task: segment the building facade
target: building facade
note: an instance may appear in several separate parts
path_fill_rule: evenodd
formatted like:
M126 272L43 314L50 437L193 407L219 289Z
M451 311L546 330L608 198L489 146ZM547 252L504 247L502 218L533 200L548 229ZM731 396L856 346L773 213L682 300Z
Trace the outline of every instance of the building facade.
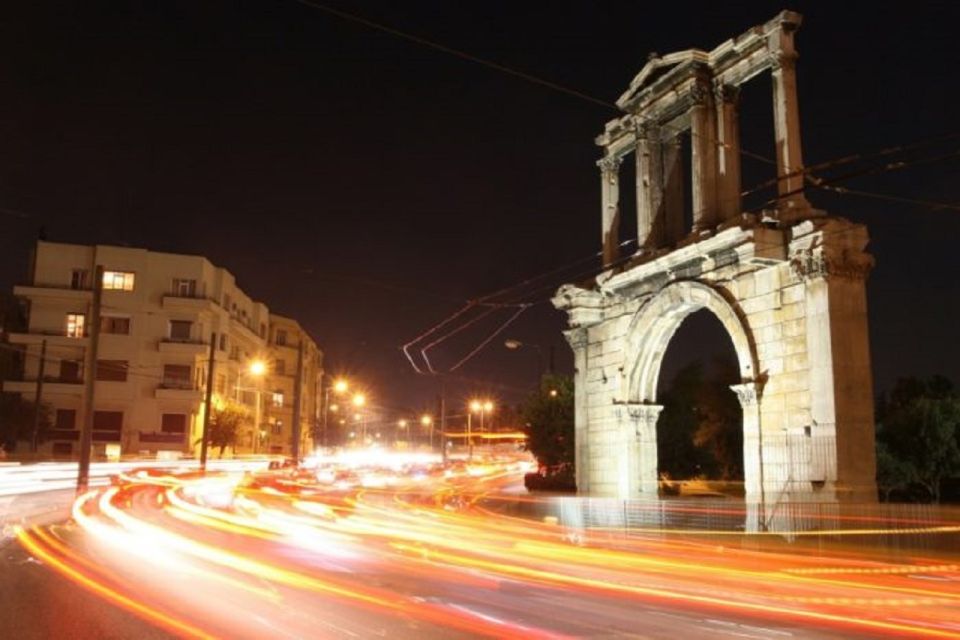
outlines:
M271 318L267 305L254 300L239 288L232 274L199 256L170 254L125 247L77 245L38 241L28 284L15 287L14 293L28 303L27 332L9 334L9 342L23 349L23 380L4 380L3 390L33 400L39 376L43 378L42 401L52 406L53 425L40 452L65 457L77 455L83 411L83 392L85 376L95 375L93 433L95 456L111 452L150 455L167 452L173 455L191 455L199 450L211 336L215 336L214 407L228 403L241 403L252 418L239 433L235 453L288 452L291 445L255 434L266 430L267 407L273 402L271 389L284 387L286 374L269 369L262 375L251 374L250 363L272 359ZM93 275L98 264L104 268L99 347L93 372L86 371L93 297ZM313 363L322 363L322 354L311 339ZM315 390L308 385L309 403L316 403Z

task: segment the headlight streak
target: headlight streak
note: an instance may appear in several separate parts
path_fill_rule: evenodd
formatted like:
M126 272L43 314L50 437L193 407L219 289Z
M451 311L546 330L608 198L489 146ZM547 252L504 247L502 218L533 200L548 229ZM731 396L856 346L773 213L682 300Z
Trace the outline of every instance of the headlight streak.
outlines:
M501 514L485 505L502 498L496 492L517 481L518 465L484 461L444 478L420 472L418 459L401 464L380 451L380 471L357 456L349 462L365 470L378 488L364 490L359 479L346 490L316 477L341 478L336 470L237 476L172 472L160 470L122 472L114 487L82 495L74 504L73 517L87 536L102 543L120 567L119 575L131 574L122 556L147 562L156 572L183 575L280 607L289 593L301 593L387 616L493 637L557 637L556 629L538 628L484 606L482 593L496 594L503 581L600 598L799 624L815 624L818 628L915 637L960 637L960 567L953 558L935 556L885 562L862 551L832 548L824 552L764 551L722 546L709 540L745 537L743 531L704 531L631 528L629 538L616 529L589 528L573 534L564 527ZM137 599L132 579L111 580L78 550L40 530L17 530L22 545L73 582L178 635L208 634L188 616L182 620ZM935 535L960 531L953 522L904 518L834 518L852 527L826 531L766 532L755 539L795 536ZM680 506L675 510L710 513L710 508ZM897 609L910 608L910 619L894 618ZM370 576L385 576L382 583L367 583ZM737 509L722 505L717 512L736 513ZM536 497L520 496L518 501L536 502ZM931 577L921 585L917 577Z

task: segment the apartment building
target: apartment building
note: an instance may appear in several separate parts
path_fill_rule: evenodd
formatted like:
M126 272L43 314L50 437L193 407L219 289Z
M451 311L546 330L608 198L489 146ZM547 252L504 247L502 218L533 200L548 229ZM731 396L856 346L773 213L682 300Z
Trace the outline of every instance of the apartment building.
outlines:
M77 455L82 416L82 394L89 337L93 278L97 264L104 268L99 347L96 365L93 437L95 454L103 455L108 447L126 454L196 454L199 446L211 335L215 334L214 405L232 400L247 405L255 418L240 435L236 453L266 452L263 446L269 411L260 411L274 400L273 389L293 389L286 369L278 375L271 369L261 376L250 374L251 362L277 360L270 339L273 324L267 306L252 299L238 287L233 275L202 257L155 252L137 248L77 245L40 241L37 245L28 284L15 287L14 293L28 302L28 332L9 334L8 341L24 349L24 379L3 382L3 392L17 392L32 400L42 366L44 401L53 407L54 423L42 452L64 457ZM291 446L269 428L269 450L285 454ZM312 355L311 376L322 376L322 353L311 339ZM316 402L317 381L303 388L314 396L306 401L311 408ZM309 339L293 320L280 320L297 327L299 334L291 334L294 340Z
M308 333L293 319L272 313L269 326L271 381L268 432L265 436L267 450L272 453L287 453L294 433L297 372L298 361L302 363L302 373L300 377L300 409L299 413L300 429L300 452L309 451L313 445L313 435L319 423L322 399L321 392L323 354Z

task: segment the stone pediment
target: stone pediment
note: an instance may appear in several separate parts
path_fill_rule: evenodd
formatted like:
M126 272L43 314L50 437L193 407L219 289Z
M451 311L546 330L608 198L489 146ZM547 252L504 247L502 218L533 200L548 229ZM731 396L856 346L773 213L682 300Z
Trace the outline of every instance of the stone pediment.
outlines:
M630 83L629 88L618 99L615 104L625 111L639 94L652 87L660 80L669 75L676 75L681 69L691 67L694 62L708 63L710 54L697 49L690 49L661 56L653 53L646 64Z

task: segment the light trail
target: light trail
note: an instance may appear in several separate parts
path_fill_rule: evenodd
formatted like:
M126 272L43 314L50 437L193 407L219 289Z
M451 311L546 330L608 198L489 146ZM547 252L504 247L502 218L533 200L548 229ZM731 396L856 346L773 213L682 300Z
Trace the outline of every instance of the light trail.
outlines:
M889 557L821 539L819 551L791 547L786 538L810 539L811 530L754 536L742 532L649 529L579 528L499 513L511 501L537 507L537 496L504 494L516 485L524 467L515 459L489 459L442 469L430 457L379 453L372 457L359 453L317 460L311 470L238 474L225 471L201 476L191 470L117 470L114 485L82 495L73 506L73 525L52 531L19 528L16 535L25 548L67 579L174 635L196 637L333 636L550 638L602 634L639 634L660 637L709 636L710 625L773 636L960 638L960 561L950 553ZM839 540L872 535L956 535L958 524L947 519L863 517L837 518L826 534ZM710 512L707 507L679 506L678 510ZM730 505L718 505L717 512L737 513ZM186 592L180 587L186 578L194 586ZM768 549L750 548L763 540Z

